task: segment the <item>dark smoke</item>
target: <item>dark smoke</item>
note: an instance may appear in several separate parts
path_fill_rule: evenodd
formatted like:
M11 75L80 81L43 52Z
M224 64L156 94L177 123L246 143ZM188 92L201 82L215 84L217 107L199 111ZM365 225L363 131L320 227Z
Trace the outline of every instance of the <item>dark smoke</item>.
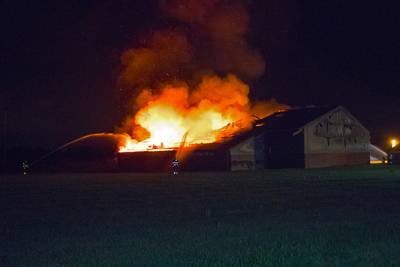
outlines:
M152 32L140 48L130 49L124 52L121 59L123 67L119 80L123 88L139 89L149 87L153 88L164 83L179 80L192 81L202 77L204 73L211 73L222 74L233 73L241 78L250 79L256 78L262 75L265 69L265 63L260 53L250 47L246 39L249 29L249 16L244 1L200 0L160 0L160 8L167 19L171 20L177 25L173 28Z
M265 69L265 64L262 55L257 51L251 48L246 39L249 28L249 16L244 1L238 1L206 0L201 1L193 0L161 0L161 7L167 15L182 22L187 23L194 32L198 33L205 42L199 42L201 47L197 46L201 55L210 59L211 66L213 69L227 73L231 73L248 78L256 78L262 75Z

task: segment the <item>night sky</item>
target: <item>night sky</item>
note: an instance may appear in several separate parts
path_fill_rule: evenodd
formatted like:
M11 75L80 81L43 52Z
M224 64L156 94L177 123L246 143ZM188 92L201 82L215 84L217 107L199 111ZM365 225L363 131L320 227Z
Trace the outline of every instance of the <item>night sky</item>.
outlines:
M52 148L88 133L113 131L122 121L126 113L128 100L117 85L116 81L120 70L120 56L123 51L134 46L144 33L167 26L169 22L159 11L157 1L96 0L64 1L4 1L0 3L1 21L1 55L0 106L3 115L7 112L8 146L44 147ZM251 31L248 36L250 43L262 53L267 65L265 74L256 81L250 81L252 97L258 99L275 98L292 106L341 104L346 107L370 130L374 144L383 145L389 136L400 135L400 39L397 9L383 4L343 0L331 1L260 0L249 3L249 12L251 16Z

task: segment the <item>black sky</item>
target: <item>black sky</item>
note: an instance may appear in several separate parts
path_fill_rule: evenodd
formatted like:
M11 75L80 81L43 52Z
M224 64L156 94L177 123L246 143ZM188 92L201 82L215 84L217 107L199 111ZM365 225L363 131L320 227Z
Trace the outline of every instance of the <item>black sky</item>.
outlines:
M29 146L54 147L81 135L94 132L111 131L121 122L125 114L127 100L116 85L116 80L120 66L119 61L122 51L133 46L144 33L166 26L168 22L161 15L157 7L157 1L104 0L58 1L43 0L39 1L1 1L1 55L0 106L3 114L7 109L9 145L14 146ZM252 45L260 50L266 59L267 71L259 80L251 82L253 98L275 98L292 106L341 104L348 108L372 132L373 142L381 145L389 135L400 135L400 83L399 79L400 63L400 38L396 8L385 4L339 0L335 1L255 0L249 5L251 20L251 30L249 38Z

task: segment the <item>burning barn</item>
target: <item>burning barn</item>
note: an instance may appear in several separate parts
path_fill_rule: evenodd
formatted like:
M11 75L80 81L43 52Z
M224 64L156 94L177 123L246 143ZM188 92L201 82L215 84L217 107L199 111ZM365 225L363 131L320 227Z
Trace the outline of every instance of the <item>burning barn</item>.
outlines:
M94 134L82 137L59 148L33 164L33 170L44 171L147 171L155 172L171 170L171 163L176 158L180 160L182 171L229 171L277 168L313 168L343 165L369 164L370 158L370 136L368 130L347 110L340 106L335 107L313 107L299 108L276 112L262 119L254 120L251 126L242 127L239 123L231 123L217 131L207 138L200 139L195 142L187 139L188 134L184 134L181 142L168 144L160 143L154 143L152 139L136 143L127 134ZM398 155L393 152L393 160Z
M188 139L188 134L184 134L181 142L168 144L154 143L150 138L137 143L126 134L94 134L82 137L59 148L34 164L32 169L47 171L147 171L154 172L171 170L171 163L176 158L180 160L182 171L226 171L249 170L272 168L313 168L343 165L355 165L368 164L370 160L370 136L368 131L346 108L338 107L312 107L289 109L277 112L262 119L254 120L250 127L242 127L239 123L229 124L207 138L199 139L195 142ZM394 160L398 154L392 153Z
M153 30L142 38L137 47L131 47L122 53L118 85L122 97L129 98L129 110L127 116L118 128L119 135L104 135L81 139L62 147L40 162L46 169L49 165L78 170L98 168L138 171L162 171L168 169L175 158L179 158L183 170L219 171L228 170L252 170L260 168L313 167L369 163L369 132L343 107L292 109L274 99L267 101L250 101L250 86L245 81L255 80L264 74L265 64L261 53L248 44L247 39L250 27L250 20L246 4L241 1L163 1L161 11L173 21L173 27L160 30ZM103 151L96 144L97 140L106 145Z
M122 170L145 171L165 170L169 168L170 164L175 157L182 158L182 166L183 170L200 171L251 170L269 168L312 168L342 165L368 164L370 159L369 147L370 143L369 131L352 115L344 107L312 107L292 109L275 113L263 119L255 121L252 128L247 130L237 131L233 134L224 137L215 142L207 144L195 144L183 147L168 148L168 149L158 147L137 151L122 150L118 155L119 166Z

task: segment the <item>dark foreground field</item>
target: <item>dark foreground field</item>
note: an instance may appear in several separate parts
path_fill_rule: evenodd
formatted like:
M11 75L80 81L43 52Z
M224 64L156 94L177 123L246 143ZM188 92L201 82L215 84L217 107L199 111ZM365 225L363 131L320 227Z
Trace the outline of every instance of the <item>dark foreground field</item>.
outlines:
M164 174L67 174L16 176L3 177L0 181L0 266L400 266L400 168L390 167L352 168L316 170L287 170L241 173L205 173L185 174L175 177Z

